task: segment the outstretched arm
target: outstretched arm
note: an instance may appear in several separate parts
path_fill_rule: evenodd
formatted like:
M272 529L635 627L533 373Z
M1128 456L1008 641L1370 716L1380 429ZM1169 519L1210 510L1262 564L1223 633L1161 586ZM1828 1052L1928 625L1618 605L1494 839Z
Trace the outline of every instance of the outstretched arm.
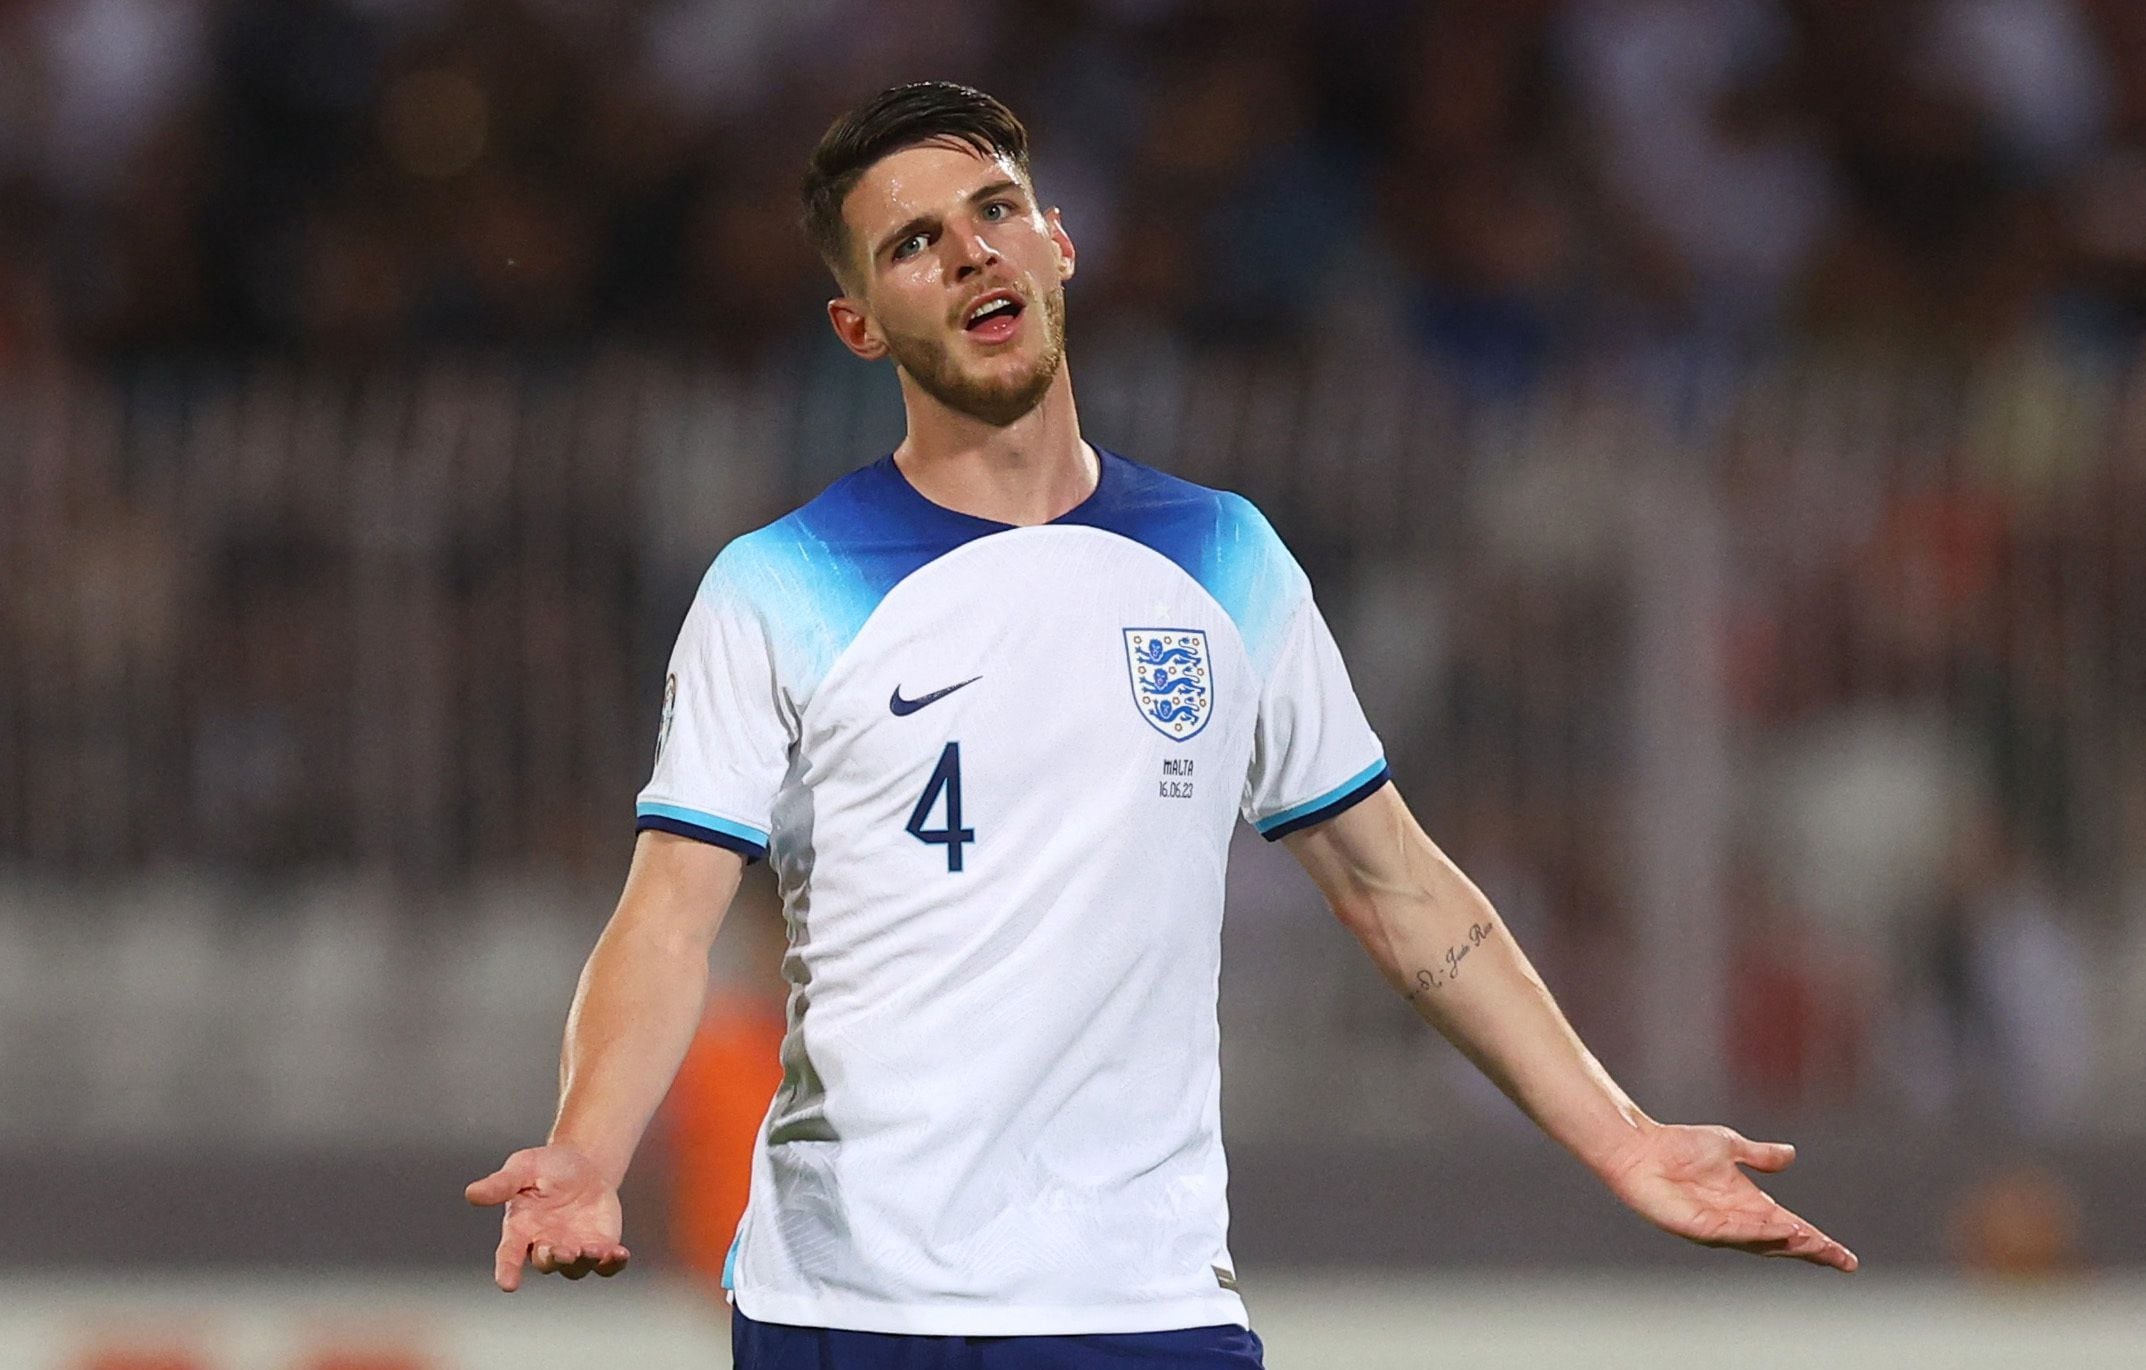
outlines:
M743 859L729 850L657 831L641 832L620 903L587 961L568 1017L562 1054L560 1107L547 1145L513 1153L497 1172L469 1185L465 1195L473 1205L506 1204L501 1242L495 1255L495 1282L508 1293L519 1287L522 1264L569 1277L615 1274L627 1261L617 1189L635 1149L685 1055L703 1011L709 949L741 879Z
M1623 1202L1665 1230L1703 1244L1794 1257L1852 1272L1859 1262L1850 1251L1769 1198L1738 1166L1778 1172L1794 1159L1791 1146L1749 1141L1728 1128L1667 1125L1653 1121L1627 1096L1578 1038L1534 969L1484 896L1425 834L1390 784L1331 820L1282 839L1390 983L1546 1132L1590 1168Z

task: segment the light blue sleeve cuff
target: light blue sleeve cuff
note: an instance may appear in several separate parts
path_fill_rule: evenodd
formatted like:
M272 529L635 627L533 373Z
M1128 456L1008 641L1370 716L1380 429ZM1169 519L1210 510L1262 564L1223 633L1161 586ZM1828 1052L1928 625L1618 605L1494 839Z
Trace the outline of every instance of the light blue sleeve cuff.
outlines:
M748 825L682 806L642 800L636 806L636 830L658 830L738 851L750 861L763 858L767 852L770 837L766 832Z

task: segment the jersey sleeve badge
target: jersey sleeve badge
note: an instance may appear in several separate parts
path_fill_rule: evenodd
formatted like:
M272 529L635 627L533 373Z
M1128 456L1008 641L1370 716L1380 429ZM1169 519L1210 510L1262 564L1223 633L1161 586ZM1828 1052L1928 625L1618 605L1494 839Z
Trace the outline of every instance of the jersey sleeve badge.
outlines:
M663 696L658 736L655 749L655 761L660 763L672 726L676 708L677 678L676 673L670 673L666 678Z

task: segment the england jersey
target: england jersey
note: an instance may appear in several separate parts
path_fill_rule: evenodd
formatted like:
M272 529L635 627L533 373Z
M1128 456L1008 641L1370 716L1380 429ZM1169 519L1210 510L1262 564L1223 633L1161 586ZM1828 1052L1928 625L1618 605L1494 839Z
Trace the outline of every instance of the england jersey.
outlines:
M1386 766L1304 574L1252 504L1101 452L1099 484L1087 501L1045 526L1011 526L951 511L922 497L889 457L847 476L800 510L727 546L706 574L672 657L655 771L638 804L638 823L770 860L788 916L785 1070L755 1150L748 1207L724 1275L738 1309L761 1321L909 1334L1022 1335L1147 1331L1245 1321L1226 1241L1225 1161L1220 1134L1217 998L1226 847L1240 814L1270 839L1335 816L1385 783Z

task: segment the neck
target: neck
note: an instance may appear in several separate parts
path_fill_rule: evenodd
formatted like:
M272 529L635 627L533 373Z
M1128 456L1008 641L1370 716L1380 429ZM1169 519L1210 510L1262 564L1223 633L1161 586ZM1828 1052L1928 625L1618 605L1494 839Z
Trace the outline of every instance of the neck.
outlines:
M1100 464L1081 438L1068 369L1062 365L1040 403L1012 424L999 427L951 409L921 391L904 372L901 379L908 418L908 434L893 456L911 485L932 502L961 513L1015 525L1046 524L1080 504L1095 489Z

